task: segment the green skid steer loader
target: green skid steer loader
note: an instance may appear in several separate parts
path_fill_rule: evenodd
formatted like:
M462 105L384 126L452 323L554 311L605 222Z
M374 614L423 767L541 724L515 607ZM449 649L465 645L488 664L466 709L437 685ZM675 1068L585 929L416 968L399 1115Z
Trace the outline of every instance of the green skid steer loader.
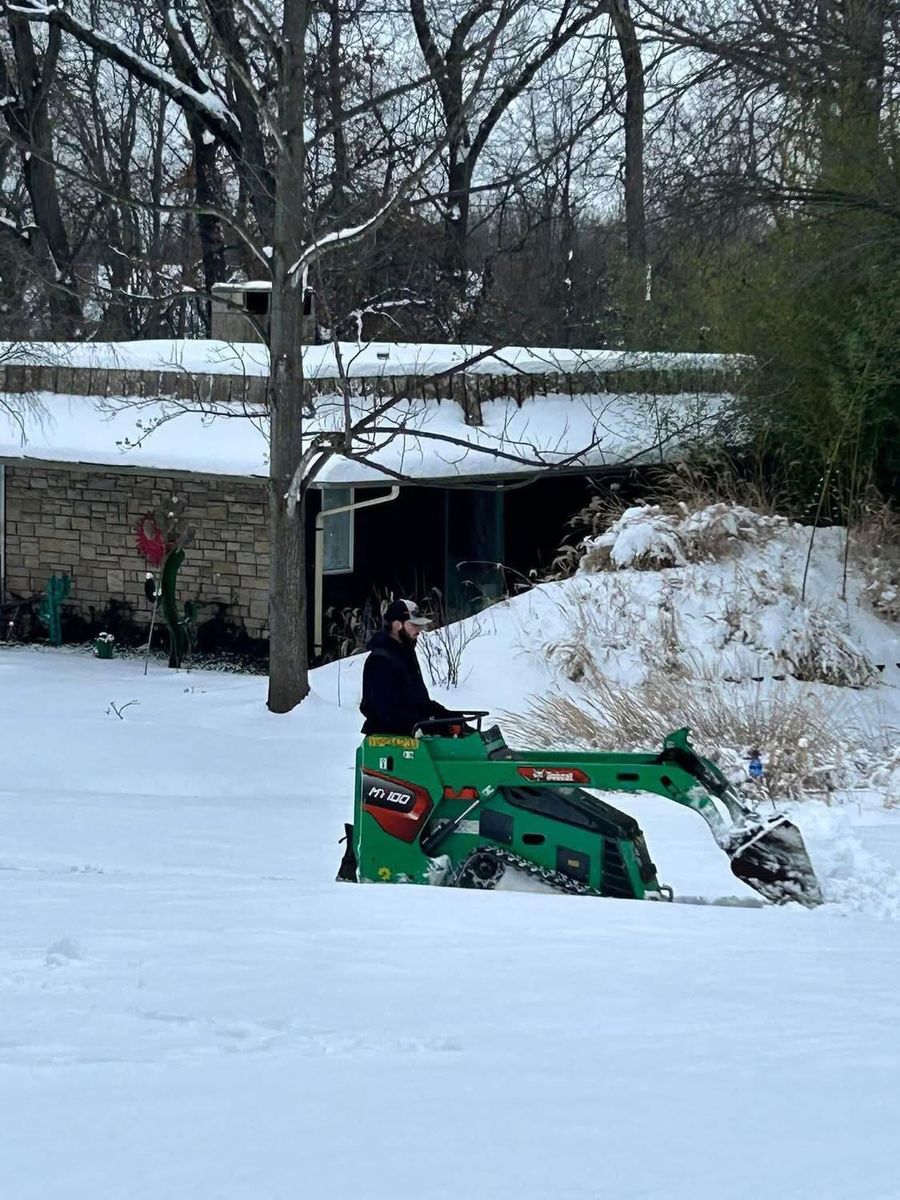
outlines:
M795 901L812 908L823 899L799 830L782 814L762 816L746 805L716 765L693 752L686 728L668 735L659 754L510 750L496 725L482 732L483 712L467 712L420 723L415 736L369 735L358 750L353 826L347 826L347 849L337 879L364 882L414 883L486 889L536 884L565 893L638 899L673 899L671 890L660 883L637 821L585 789L607 793L654 792L698 812L730 860L733 873L772 903Z

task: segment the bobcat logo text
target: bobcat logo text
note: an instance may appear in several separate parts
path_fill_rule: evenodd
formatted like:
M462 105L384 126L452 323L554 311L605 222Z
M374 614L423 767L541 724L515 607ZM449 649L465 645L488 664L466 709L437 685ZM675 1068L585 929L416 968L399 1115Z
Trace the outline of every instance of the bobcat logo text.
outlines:
M517 769L520 776L530 782L550 784L588 784L589 776L583 771L576 767L534 767L522 766Z

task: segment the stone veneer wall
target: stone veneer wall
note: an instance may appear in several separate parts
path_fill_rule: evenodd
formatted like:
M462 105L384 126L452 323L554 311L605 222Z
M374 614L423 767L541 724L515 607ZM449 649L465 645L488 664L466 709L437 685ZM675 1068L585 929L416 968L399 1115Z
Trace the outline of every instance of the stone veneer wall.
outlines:
M196 530L179 575L178 601L222 601L230 605L228 619L243 621L251 637L267 636L268 615L268 538L265 483L209 477L186 477L62 464L6 464L6 597L28 596L42 590L52 572L65 572L72 577L71 603L86 618L92 606L99 615L111 600L127 601L133 608L136 622L149 621L150 607L143 592L147 566L136 546L134 530L141 516L177 494L186 500L186 519ZM214 614L211 610L200 613L200 621Z

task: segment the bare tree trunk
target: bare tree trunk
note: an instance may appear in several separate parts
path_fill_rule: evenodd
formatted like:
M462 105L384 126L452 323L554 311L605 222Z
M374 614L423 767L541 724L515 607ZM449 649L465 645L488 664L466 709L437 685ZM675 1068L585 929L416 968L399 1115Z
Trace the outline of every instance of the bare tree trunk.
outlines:
M644 187L644 145L645 79L640 45L629 8L629 0L611 0L610 13L623 63L625 79L625 111L624 130L625 144L624 187L627 261L628 265L626 339L629 344L641 339L641 322L639 316L646 301L647 244Z
M346 134L343 118L343 25L340 0L330 0L328 11L330 23L328 45L328 69L327 84L330 121L333 127L333 162L331 195L328 207L332 215L339 215L345 209L345 196L348 183L348 158Z
M48 299L57 335L69 336L78 331L82 317L71 249L63 218L54 161L52 124L49 109L50 90L56 73L61 41L61 30L49 30L46 48L39 58L29 22L8 14L7 23L16 63L16 83L12 87L4 66L2 84L7 98L4 113L7 124L17 142L34 220L35 233L32 237L32 247L48 287Z
M645 90L644 73L641 50L627 0L611 0L611 15L624 67L626 92L624 133L625 137L625 200L627 251L630 262L643 273L647 260L647 247L644 190L644 136Z
M236 16L240 7L231 0L207 0L206 6L210 25L220 42L228 67L230 83L233 90L233 104L240 127L240 151L234 158L236 168L245 185L263 238L267 243L274 227L273 190L278 190L267 161L259 98L255 93L251 81L251 68L244 40ZM295 53L304 55L305 46L285 48L287 59ZM292 5L285 3L282 29L287 29L289 20L288 10ZM302 18L304 35L308 22L305 5ZM306 90L305 75L301 86ZM282 98L284 85L282 78Z
M842 35L841 52L837 60L837 99L840 128L832 154L837 159L843 158L842 167L848 188L864 186L863 182L878 176L885 163L885 154L880 138L886 62L886 0L847 0L842 6L835 6L835 16L839 21L837 28Z
M461 292L465 290L465 273L468 263L468 233L471 190L471 175L468 160L458 161L451 160L448 172L448 184L447 205L444 223L444 267L456 279Z
M204 316L207 332L211 330L210 311L210 301L213 285L224 280L227 273L227 265L224 234L220 219L208 210L217 206L224 207L222 200L222 190L216 163L216 144L204 137L207 131L201 122L189 114L186 121L189 131L193 150L194 170L194 190L198 208L197 219L197 228L201 249L204 289L206 296Z
M444 267L464 292L465 270L471 265L469 251L469 218L473 181L479 159L494 129L512 104L526 91L543 66L609 8L610 0L592 0L582 5L564 4L544 42L534 47L504 73L489 80L482 76L476 85L467 79L467 72L486 52L489 60L500 36L513 27L521 5L502 3L495 9L490 0L473 0L454 22L443 52L440 47L424 0L408 0L415 31L427 67L439 95L447 142L447 207L444 219ZM466 90L472 85L483 92L484 112L473 133L468 127L468 111L475 97ZM493 26L489 32L478 27L486 20ZM641 71L641 117L643 110L643 76Z
M575 244L577 232L577 221L572 202L572 181L573 175L572 162L573 145L570 141L563 156L561 188L561 263L564 272L562 285L563 289L562 321L564 345L573 346L575 311L573 304L575 263Z
M275 174L275 197L272 300L270 315L270 478L269 485L270 561L269 629L270 645L268 708L281 714L294 708L309 693L304 538L304 491L296 501L289 499L292 479L302 454L303 369L301 340L302 286L292 286L290 268L300 257L305 229L305 144L303 124L305 89L305 41L308 19L307 0L285 0L279 122L282 139Z

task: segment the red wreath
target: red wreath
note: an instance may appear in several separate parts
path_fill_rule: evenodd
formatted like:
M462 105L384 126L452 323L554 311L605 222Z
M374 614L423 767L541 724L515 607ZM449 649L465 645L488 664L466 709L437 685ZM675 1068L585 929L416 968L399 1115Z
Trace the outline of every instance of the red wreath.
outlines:
M165 539L152 512L148 513L140 518L135 530L138 548L150 565L154 567L160 567L165 557L167 549Z

